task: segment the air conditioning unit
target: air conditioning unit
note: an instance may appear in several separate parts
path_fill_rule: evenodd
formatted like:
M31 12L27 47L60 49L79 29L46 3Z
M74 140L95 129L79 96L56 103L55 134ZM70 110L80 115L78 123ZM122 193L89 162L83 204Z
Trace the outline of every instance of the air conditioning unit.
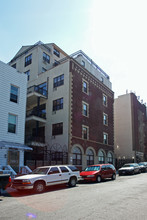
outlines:
M56 91L57 89L57 87L53 88L53 91Z
M52 136L51 139L55 139L55 136Z
M56 114L56 111L54 111L53 110L52 115Z

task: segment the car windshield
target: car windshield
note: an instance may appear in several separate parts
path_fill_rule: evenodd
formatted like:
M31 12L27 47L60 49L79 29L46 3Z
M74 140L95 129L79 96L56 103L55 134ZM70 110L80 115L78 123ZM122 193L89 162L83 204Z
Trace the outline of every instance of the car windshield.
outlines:
M49 169L50 168L35 168L37 169L33 170L32 174L47 174L47 173Z
M88 167L84 170L87 171L96 171L100 170L100 166L90 166L92 167Z
M123 165L123 167L134 167L134 165L132 164L127 164Z

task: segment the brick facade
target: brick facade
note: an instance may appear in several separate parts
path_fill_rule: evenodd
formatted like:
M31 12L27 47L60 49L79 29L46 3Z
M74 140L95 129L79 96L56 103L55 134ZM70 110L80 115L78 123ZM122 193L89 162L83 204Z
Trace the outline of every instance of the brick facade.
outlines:
M72 109L71 120L72 133L71 144L72 146L78 144L82 147L85 155L88 147L92 147L95 151L97 156L99 150L102 148L107 155L108 151L114 152L114 134L113 111L113 107L114 95L112 91L104 85L95 77L79 65L74 61L71 61L70 66L70 72L72 72L72 86L71 88L72 92L71 111ZM89 133L88 140L82 139L82 125L89 126ZM82 114L82 102L88 103L88 115L87 117ZM82 83L84 79L88 84L88 95L82 91ZM103 132L108 133L108 144L103 144ZM108 117L108 125L103 125L103 116L104 112ZM107 106L103 106L103 93L107 98Z

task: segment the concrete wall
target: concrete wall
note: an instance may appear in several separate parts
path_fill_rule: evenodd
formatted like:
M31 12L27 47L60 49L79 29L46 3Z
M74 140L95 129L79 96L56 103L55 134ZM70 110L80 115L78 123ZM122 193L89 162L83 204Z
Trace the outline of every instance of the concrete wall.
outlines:
M132 143L133 145L132 138L132 121L131 102L131 95L129 94L124 94L126 95L119 96L114 102L114 128L115 146L115 151L117 158L121 157L130 158L134 157L134 152L132 149Z

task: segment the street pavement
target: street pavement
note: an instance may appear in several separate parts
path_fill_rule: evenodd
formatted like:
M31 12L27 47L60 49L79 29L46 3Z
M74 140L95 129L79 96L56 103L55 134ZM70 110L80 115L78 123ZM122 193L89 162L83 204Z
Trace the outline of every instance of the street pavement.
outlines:
M147 192L146 188L147 184L147 173L143 173L135 175L117 177L116 181L107 180L100 183L82 183L73 188L69 188L63 184L63 186L49 187L45 193L39 194L35 194L28 192L19 193L15 190L10 188L0 196L0 220L8 220L6 219L15 220L33 219L42 220L102 220L147 220Z

